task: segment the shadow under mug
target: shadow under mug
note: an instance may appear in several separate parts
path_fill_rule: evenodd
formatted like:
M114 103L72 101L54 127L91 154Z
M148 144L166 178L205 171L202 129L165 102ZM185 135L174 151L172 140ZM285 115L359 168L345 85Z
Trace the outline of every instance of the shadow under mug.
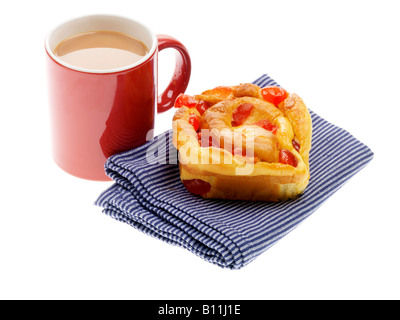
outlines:
M112 155L140 146L153 137L155 114L166 111L172 107L177 96L185 91L189 82L191 70L191 61L188 51L178 40L166 35L155 35L144 25L129 18L111 15L92 15L74 19L60 25L48 34L45 43L47 58L48 85L53 159L61 169L75 176L85 179L99 181L107 181L111 179L105 174L104 166L106 159ZM107 30L125 33L139 39L149 48L149 52L140 60L134 64L120 68L107 70L91 70L73 66L64 62L52 52L58 43L70 36L80 33L98 30ZM158 97L157 78L158 52L167 48L177 49L175 71L169 84L162 94Z

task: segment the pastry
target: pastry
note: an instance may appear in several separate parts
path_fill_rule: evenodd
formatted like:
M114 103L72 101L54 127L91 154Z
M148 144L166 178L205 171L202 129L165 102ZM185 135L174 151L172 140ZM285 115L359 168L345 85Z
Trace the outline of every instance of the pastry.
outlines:
M296 94L290 94L282 88L276 86L261 88L253 84L246 83L235 86L220 86L194 96L182 94L175 101L176 111L173 118L173 144L179 151L180 177L185 187L192 193L207 198L259 201L277 201L295 198L305 190L309 181L309 154L311 147L312 124L310 114L302 99Z

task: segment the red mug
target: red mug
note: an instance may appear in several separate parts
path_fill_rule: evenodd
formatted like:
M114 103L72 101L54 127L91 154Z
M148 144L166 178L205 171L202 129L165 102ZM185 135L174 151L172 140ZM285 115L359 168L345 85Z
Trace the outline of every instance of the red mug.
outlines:
M60 168L73 175L85 179L99 181L109 181L104 169L105 160L112 155L140 146L153 137L155 114L166 111L172 107L177 96L185 91L189 82L191 70L191 60L187 50L178 40L166 35L155 35L144 25L129 18L111 15L93 15L74 19L60 25L50 32L45 41L45 48L47 53L48 87L51 125L53 158ZM67 64L53 53L56 45L66 38L79 33L97 30L105 30L122 32L141 40L149 49L148 53L137 63L120 68L107 70L97 70L85 69ZM158 72L157 68L158 52L167 48L173 48L177 50L175 71L169 84L162 94L158 96L157 80Z

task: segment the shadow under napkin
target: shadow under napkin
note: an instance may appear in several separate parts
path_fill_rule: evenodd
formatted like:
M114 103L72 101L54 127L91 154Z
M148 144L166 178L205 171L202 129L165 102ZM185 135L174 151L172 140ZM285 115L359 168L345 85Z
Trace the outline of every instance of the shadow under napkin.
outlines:
M308 187L300 197L290 201L273 203L263 202L253 202L206 199L191 194L185 189L180 180L176 149L172 145L172 131L165 132L144 145L135 149L110 157L105 164L106 172L116 183L100 195L95 204L103 208L103 212L115 219L126 223L147 234L171 244L183 247L209 262L224 268L239 269L248 264L296 227L311 214L373 158L372 151L346 131L326 121L310 110L313 124L312 148L310 154L310 167L311 177ZM261 87L277 84L274 80L264 74L254 82Z

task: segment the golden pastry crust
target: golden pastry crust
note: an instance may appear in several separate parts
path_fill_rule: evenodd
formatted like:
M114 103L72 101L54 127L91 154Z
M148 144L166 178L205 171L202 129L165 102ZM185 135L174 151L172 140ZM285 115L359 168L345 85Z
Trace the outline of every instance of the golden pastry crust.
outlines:
M194 96L180 95L175 104L177 110L173 118L174 145L179 151L180 176L182 181L189 191L207 198L215 198L260 201L278 201L293 198L303 192L309 181L309 165L308 161L311 144L312 126L309 112L299 95L289 94L283 89L276 87L261 88L253 84L246 83L236 86L215 88Z

